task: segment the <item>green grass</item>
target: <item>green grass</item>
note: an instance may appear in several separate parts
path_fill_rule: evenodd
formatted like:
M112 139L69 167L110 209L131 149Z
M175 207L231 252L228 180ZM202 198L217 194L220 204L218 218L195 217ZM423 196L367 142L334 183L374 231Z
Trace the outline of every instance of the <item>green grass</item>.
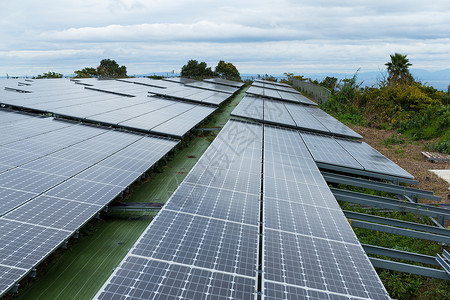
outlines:
M93 220L83 227L79 239L70 239L68 250L59 250L50 256L38 269L38 276L34 279L27 279L22 282L19 290L18 299L92 299L126 254L150 223L153 215L157 212L134 212L124 213L112 212L102 216L102 220ZM172 159L168 160L164 167L159 168L163 172L150 174L145 181L131 186L130 193L117 201L138 202L166 202L210 144L216 132L207 131L201 135L191 135L190 139L185 148L176 151ZM230 113L243 97L245 92L240 93L222 105L201 128L219 128L226 124L230 117Z

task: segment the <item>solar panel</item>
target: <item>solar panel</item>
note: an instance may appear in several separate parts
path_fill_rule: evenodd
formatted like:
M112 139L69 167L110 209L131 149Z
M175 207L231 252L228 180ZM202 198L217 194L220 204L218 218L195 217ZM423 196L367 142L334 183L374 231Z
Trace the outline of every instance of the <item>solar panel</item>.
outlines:
M39 194L33 193L16 190L3 187L0 187L0 216L4 215L4 214L28 201Z
M164 81L168 81L178 83L184 84L197 82L197 80L187 78L183 77L170 77L169 78L165 78L161 79Z
M187 85L185 86L178 86L170 87L166 89L154 88L149 90L149 95L156 95L175 99L185 101L190 101L204 104L219 105L230 97L231 97L230 93L208 90L206 90Z
M349 140L339 139L335 140L347 151L363 166L365 170L380 173L388 174L405 178L413 179L413 176L383 155L373 148L364 142L358 142Z
M269 99L262 97L244 97L231 114L233 116L241 117L266 123L295 128L332 135L361 139L361 136L346 126L319 109L319 108Z
M0 218L0 245L3 245L0 249L0 265L4 266L20 268L29 270L36 265L61 245L64 240L68 239L71 234L71 231L60 230L13 221Z
M303 107L320 122L331 132L337 133L337 135L358 139L362 139L362 136L357 133L334 118L320 109L315 107Z
M50 83L42 84L41 81L32 84L33 92L28 95L17 95L6 97L0 101L4 103L25 109L51 113L59 117L96 122L123 128L172 136L179 138L191 130L186 124L197 124L207 117L212 109L208 107L200 108L198 104L186 103L153 97L147 97L148 91L153 89L164 90L161 94L170 96L170 91L177 93L188 93L190 100L202 103L218 105L231 96L226 93L217 92L194 88L166 81L160 81L170 88L156 88L130 82L114 80L103 81L97 80L77 80L78 84L85 82L90 85L89 89L66 80L63 80L62 88L56 88ZM30 137L39 133L32 130L26 130ZM190 114L183 114L196 107L196 113ZM19 129L14 129L8 136L14 135ZM51 81L58 87L59 80ZM161 125L157 130L152 131L151 128ZM173 96L177 99L187 100L183 97ZM9 136L8 140L14 142L14 138ZM168 122L167 127L161 124ZM180 107L184 107L183 111L179 111ZM170 132L164 132L166 127ZM231 87L220 86L226 89ZM101 91L109 93L104 95ZM197 113L201 110L205 113Z
M2 218L6 220L18 221L24 223L38 225L56 229L74 231L78 229L101 210L103 206L67 200L44 196L38 196L32 200L4 215Z
M171 199L164 207L169 210L178 211L186 213L220 219L257 226L259 221L259 203L260 195L247 194L229 190L215 188L207 186L184 183L176 190Z
M203 81L215 83L225 85L239 88L243 86L245 84L242 82L240 82L229 80L224 79L220 78L210 78L208 79L204 79Z
M286 290L294 292L292 296L306 294L304 290L314 290L317 294L318 299L328 299L357 297L375 299L390 299L380 280L361 246L357 244L345 243L292 233L265 229L264 234L264 293L269 299L283 290L281 286ZM290 299L291 294L285 297ZM270 290L275 287L275 291Z
M96 299L175 299L179 298L192 299L202 299L206 295L212 299L256 299L255 280L247 277L243 277L224 273L161 261L138 257L128 256L116 270L113 275L112 279L107 283L106 287L97 294Z
M2 127L9 134L18 138L16 142L10 141L3 145L2 161L0 165L0 238L0 296L6 292L27 273L58 247L128 186L176 145L178 141L170 139L110 130L106 128L80 125L73 123L55 121L50 118L27 118L6 123Z
M213 274L223 274L222 293L214 294L217 299L230 295L230 299L234 299L236 278L246 279L240 291L248 291L244 296L253 298L258 290L257 279L261 276L261 298L289 298L289 291L299 296L346 298L357 297L388 299L387 294L327 184L321 175L298 131L237 121L229 121L172 196L98 294L97 298L162 297L185 297L192 294L199 298L211 296L211 281L196 279L196 286L191 291L185 286L191 284L194 272L206 272L213 280ZM170 283L166 281L171 266L181 269ZM259 239L262 232L262 265L260 270L258 265L260 249ZM263 209L263 219L259 221L261 205ZM259 231L261 223L264 232Z
M188 83L187 82L186 86L196 87L197 88L215 91L233 94L238 91L238 88L210 82L202 81L196 81L198 82Z
M309 99L305 97L300 94L287 92L285 91L270 88L266 88L254 85L252 85L246 92L253 95L280 100L292 102L305 104L312 105L316 106L317 104Z
M333 138L326 136L315 134L301 132L301 135L311 154L316 162L318 162L335 165L340 165L352 168L363 170L364 169L358 161L349 153Z
M296 148L299 154L297 162L292 156L288 159L279 160L280 153L289 152L294 148L293 144L303 143L297 131L264 126L264 137L263 210L263 280L264 298L271 299L279 295L283 299L291 299L290 291L299 296L308 296L310 289L316 290L317 297L331 298L335 296L343 298L355 297L389 299L388 295L356 237L309 153L305 145Z

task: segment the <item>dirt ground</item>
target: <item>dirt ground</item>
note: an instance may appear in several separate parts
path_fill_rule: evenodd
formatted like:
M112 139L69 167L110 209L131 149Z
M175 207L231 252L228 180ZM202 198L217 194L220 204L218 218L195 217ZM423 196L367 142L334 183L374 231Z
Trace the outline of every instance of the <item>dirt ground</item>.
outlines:
M363 136L363 140L411 174L419 181L419 185L412 185L412 187L426 190L433 191L435 195L442 197L441 203L450 203L450 192L449 188L450 184L429 170L445 169L450 170L450 162L438 162L434 163L426 159L421 153L424 150L422 142L410 141L393 131L372 129L367 127L351 126L351 128ZM401 140L405 139L405 143L386 143L386 140L394 136ZM435 201L422 200L425 203L431 203Z

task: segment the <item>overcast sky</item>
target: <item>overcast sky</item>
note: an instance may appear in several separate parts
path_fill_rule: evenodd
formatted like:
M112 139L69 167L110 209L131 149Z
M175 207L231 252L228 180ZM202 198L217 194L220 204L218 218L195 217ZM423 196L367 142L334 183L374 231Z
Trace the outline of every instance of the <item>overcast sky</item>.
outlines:
M394 52L406 53L414 67L432 71L450 68L450 0L408 1L384 0L356 1L344 0L334 1L312 0L253 1L133 0L69 0L0 0L0 76L36 75L48 71L70 74L75 70L90 66L96 67L103 58L115 59L120 65L126 65L130 75L174 70L178 72L189 59L204 61L214 68L220 59L235 64L241 73L267 73L271 74L287 72L309 73L322 72L354 72L361 67L361 72L385 70L384 64Z

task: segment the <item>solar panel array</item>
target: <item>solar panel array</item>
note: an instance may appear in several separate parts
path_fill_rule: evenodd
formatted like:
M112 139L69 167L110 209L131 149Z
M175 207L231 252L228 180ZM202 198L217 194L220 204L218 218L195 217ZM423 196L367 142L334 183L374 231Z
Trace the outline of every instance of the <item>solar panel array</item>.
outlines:
M14 113L0 110L0 125L2 129L0 140L0 150L2 154L0 167L0 296L6 292L88 221L125 189L177 145L178 141L170 139L140 134L135 134L97 127Z
M373 299L390 299L375 271L332 194L297 131L264 126L263 219L263 244L262 279L265 299L354 299L358 297Z
M220 78L211 78L207 79L204 79L203 81L215 83L223 85L225 85L240 88L244 85L244 83Z
M315 299L356 299L361 298L390 299L376 273L297 131L232 120L228 122L158 215L97 294L97 299L252 299L256 299L259 292L263 299L299 299L303 296Z
M318 108L299 104L289 103L265 98L245 96L231 114L231 115L273 124L284 126L333 135L359 139L362 139L362 136Z
M260 125L250 125L243 129L238 122L230 122L223 130L207 150L125 258L96 297L100 299L182 299L256 299L256 292L259 240L259 213L261 181L262 130Z
M219 105L231 97L231 93L208 90L198 88L191 86L186 85L182 86L169 87L165 89L157 88L149 88L149 93L153 95L161 96L163 97L188 101L205 104L215 105Z
M246 92L253 95L258 96L270 98L280 100L291 102L300 103L311 105L317 105L316 103L307 98L300 94L293 93L284 91L265 88L252 85Z
M183 136L199 123L215 111L215 107L196 104L147 96L148 90L153 87L119 81L88 79L77 81L79 85L64 79L60 80L37 80L27 88L32 89L33 93L17 93L4 90L0 92L0 103L24 109L48 112L54 115L119 127L170 136L178 138ZM79 83L90 84L86 86ZM208 92L198 89L194 90Z

